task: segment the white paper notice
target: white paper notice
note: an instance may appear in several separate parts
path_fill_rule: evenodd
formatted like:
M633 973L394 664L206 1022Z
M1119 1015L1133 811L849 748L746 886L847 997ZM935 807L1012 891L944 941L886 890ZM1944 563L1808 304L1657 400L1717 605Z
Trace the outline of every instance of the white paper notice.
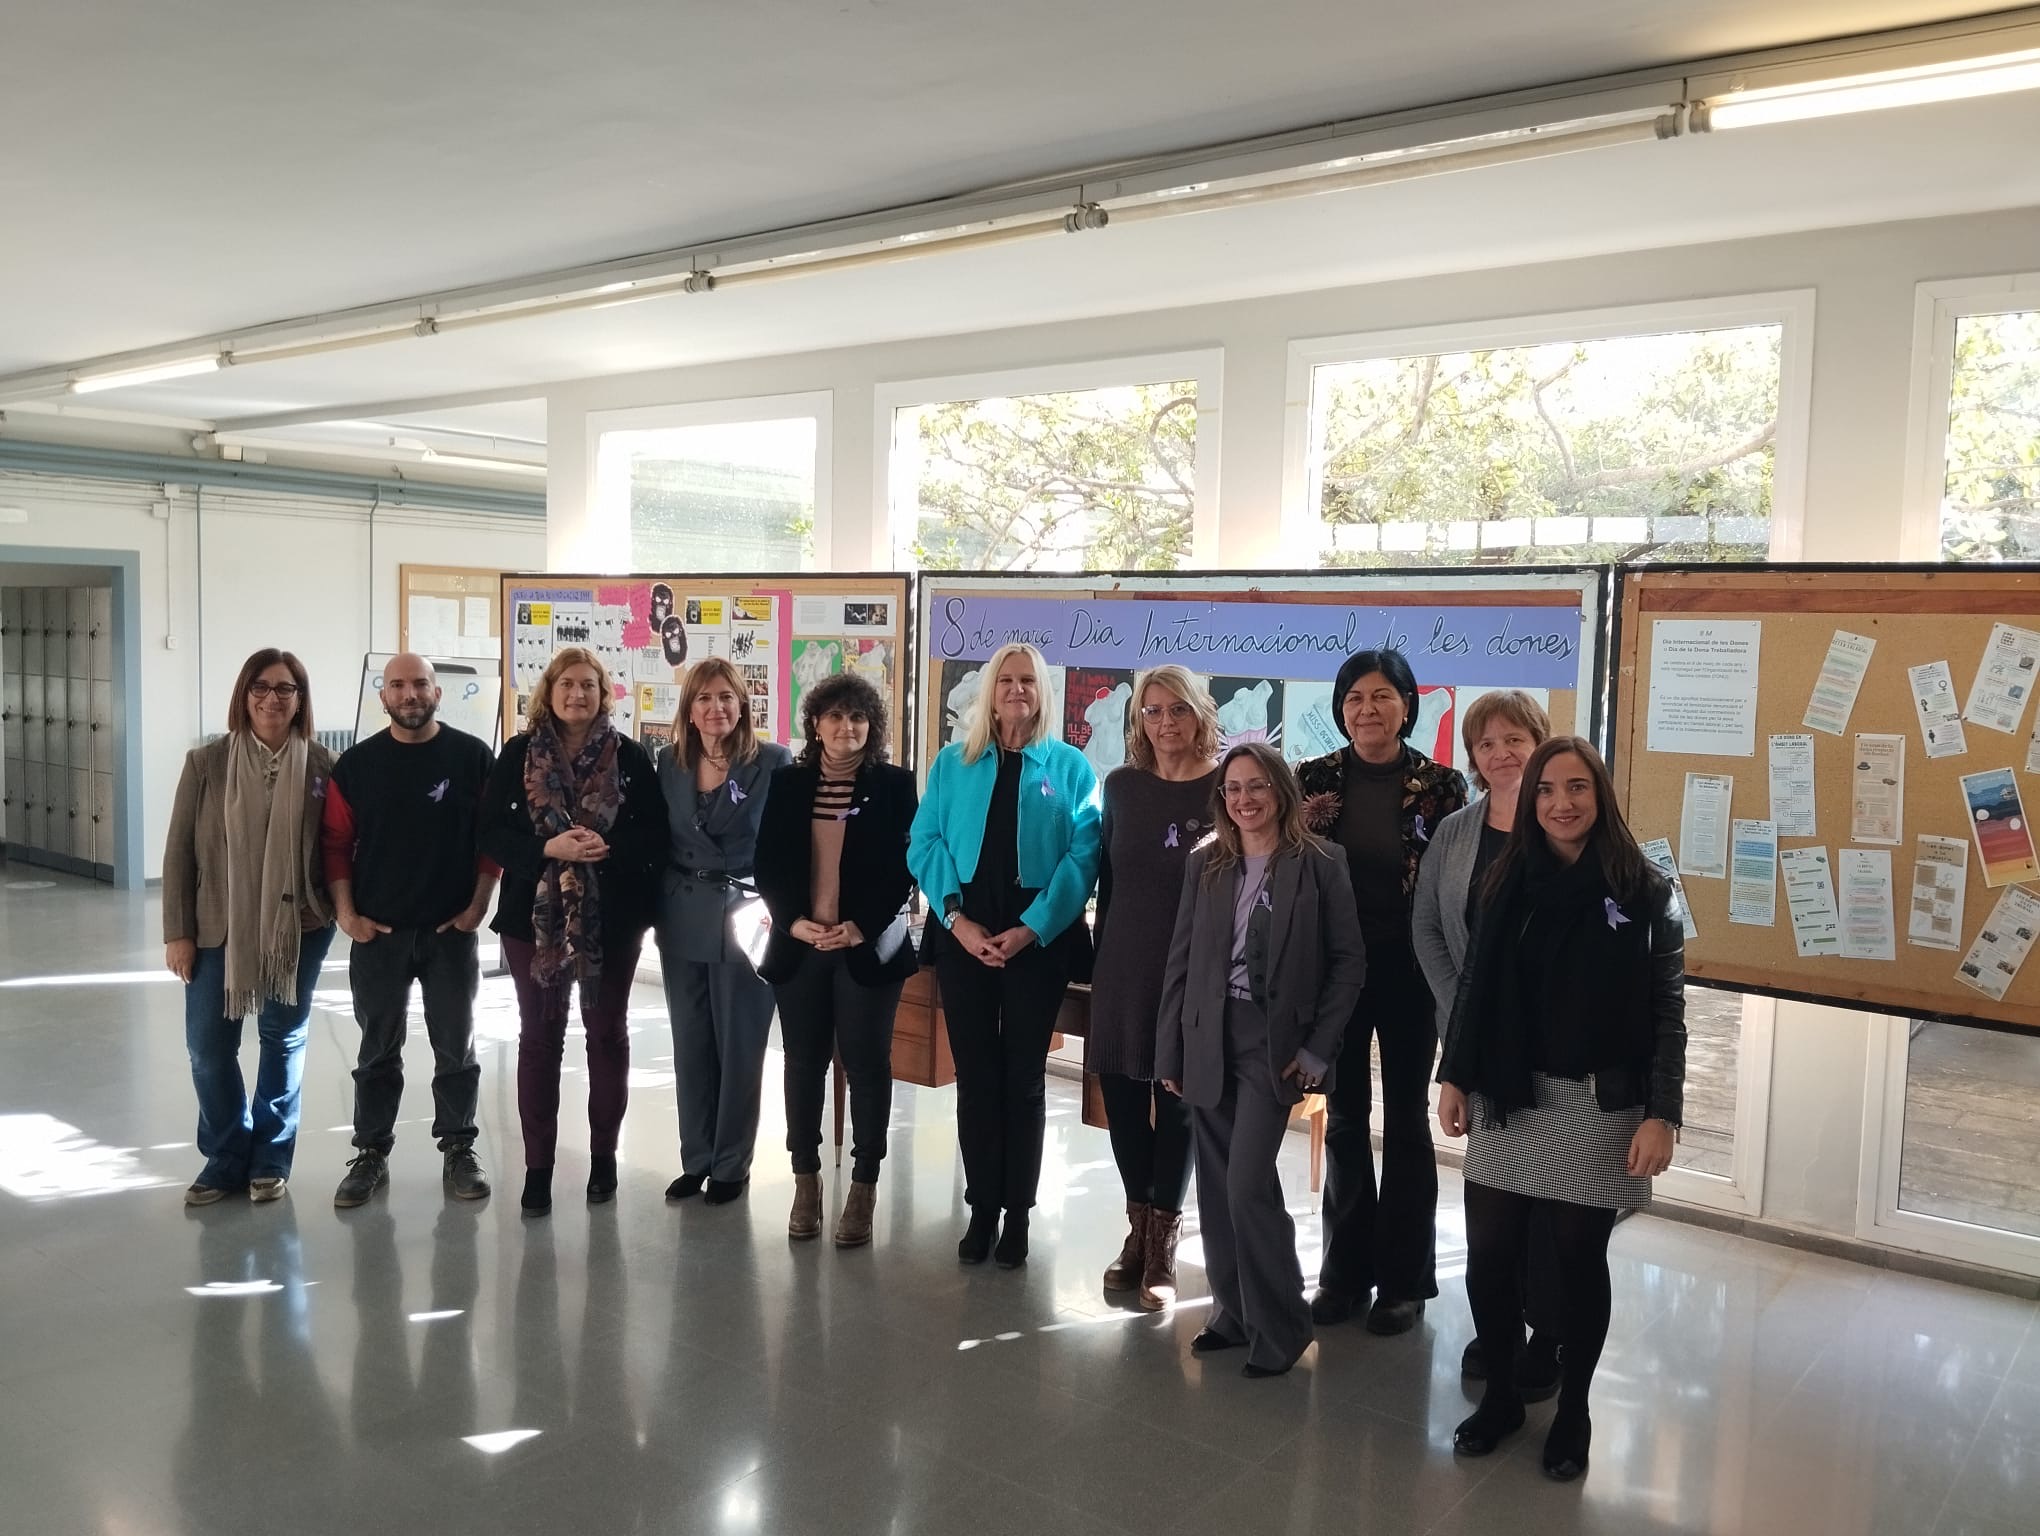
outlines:
M1687 877L1725 878L1727 874L1729 815L1732 800L1733 776L1687 773L1680 825L1679 865Z
M1904 759L1905 737L1885 734L1858 734L1854 739L1852 763L1852 815L1850 836L1852 841L1896 845L1901 842L1904 789Z
M488 639L490 635L492 604L488 597L470 597L464 599L462 603L462 633L466 636Z
M1778 848L1775 825L1769 821L1735 819L1732 824L1732 861L1729 890L1730 922L1761 926L1775 926Z
M2025 764L2025 771L2032 774L2040 774L2040 713L2036 713L2034 732L2029 744Z
M1781 874L1798 956L1838 955L1841 951L1840 922L1833 889L1827 849L1820 846L1783 849L1779 855Z
M414 594L407 601L407 640L412 651L419 655L444 657L452 654L459 631L460 603L454 599Z
M2034 942L2036 931L2040 931L2040 898L2021 886L2005 887L1994 910L1958 968L1957 980L1996 1000L2003 1000Z
M1907 940L1918 946L1953 951L1959 949L1965 899L1968 846L1967 840L1922 834L1917 840Z
M1808 728L1834 735L1844 734L1876 644L1874 638L1836 630L1814 687L1803 721Z
M1911 667L1908 673L1926 754L1930 760L1967 753L1967 746L1956 695L1948 663L1944 660Z
M1771 816L1780 837L1812 837L1817 835L1814 768L1815 738L1809 734L1774 735L1769 736L1769 775Z
M1761 621L1657 620L1653 623L1647 734L1647 750L1712 755L1754 756Z
M1994 624L1988 646L1972 686L1964 716L1969 722L2009 734L2016 733L2040 667L2040 634L2001 623Z
M1698 931L1669 840L1660 836L1641 845L1642 855L1668 878L1672 887L1672 913L1681 922L1685 939L1689 941L1698 938Z
M1842 922L1842 955L1848 959L1894 960L1892 859L1888 850L1844 848L1839 851L1840 899Z

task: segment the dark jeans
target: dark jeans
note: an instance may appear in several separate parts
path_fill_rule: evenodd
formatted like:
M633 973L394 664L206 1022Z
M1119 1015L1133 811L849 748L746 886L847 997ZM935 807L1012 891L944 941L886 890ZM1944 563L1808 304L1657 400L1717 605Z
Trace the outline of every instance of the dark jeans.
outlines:
M938 949L937 977L956 1073L958 1138L966 1176L965 1201L973 1207L1026 1211L1034 1205L1039 1181L1045 1126L1045 1058L1069 978L1060 957L1037 945L1028 947L1001 968L985 966L953 942Z
M549 1168L555 1161L560 1099L560 1079L570 1001L576 989L570 981L543 987L530 975L536 947L529 942L504 935L501 946L519 1002L518 1103L527 1168ZM629 1065L628 1004L642 940L605 943L604 968L597 981L580 986L582 1021L586 1035L591 1155L614 1156L627 1101Z
M1187 1195L1194 1161L1191 1109L1159 1082L1104 1072L1098 1077L1115 1161L1129 1203L1149 1205L1171 1212L1181 1212Z
M785 1058L784 1079L788 1149L795 1174L819 1172L827 1072L833 1057L839 1051L848 1081L854 1181L875 1184L886 1149L892 1100L891 1044L895 1015L905 981L894 980L875 987L862 986L849 973L845 951L804 951L796 973L775 988Z
M1522 1342L1523 1301L1522 1269L1533 1242L1533 1221L1543 1226L1557 1278L1562 1407L1585 1410L1589 1387L1608 1333L1612 1307L1607 1251L1617 1213L1612 1209L1537 1199L1468 1181L1463 1192L1468 1242L1467 1292L1486 1367L1489 1393L1505 1399L1515 1394L1516 1356Z
M301 935L294 1005L265 998L255 1017L260 1054L252 1105L239 1060L243 1021L225 1017L225 946L200 949L184 996L187 1049L198 1105L197 1148L207 1161L196 1182L218 1189L238 1191L257 1178L287 1178L291 1173L298 1127L308 1017L321 966L335 931L331 925Z
M1438 1188L1428 1091L1438 1040L1434 1004L1427 985L1409 955L1369 956L1369 979L1344 1036L1334 1091L1328 1096L1327 1177L1323 1202L1324 1254L1319 1285L1327 1291L1356 1298L1373 1289L1385 1301L1421 1300L1436 1296L1435 1257ZM1369 1038L1379 1039L1383 1110L1381 1174L1378 1190L1370 1133L1372 1101Z
M354 1147L391 1153L403 1088L408 999L413 981L420 985L426 1026L435 1061L433 1134L442 1149L476 1139L480 1070L474 1047L473 1006L479 979L476 935L453 929L397 929L351 947L349 971L354 1007L362 1037L355 1070Z

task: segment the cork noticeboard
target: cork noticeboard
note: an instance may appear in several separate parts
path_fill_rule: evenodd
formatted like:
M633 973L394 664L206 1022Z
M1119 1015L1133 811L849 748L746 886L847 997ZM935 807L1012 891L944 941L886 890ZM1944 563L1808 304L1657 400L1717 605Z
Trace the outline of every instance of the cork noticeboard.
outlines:
M399 567L399 650L439 657L498 658L503 632L499 569L450 567L407 563Z
M2040 954L2007 973L1996 963L2031 924L2019 895L1999 914L2008 889L2040 901L2040 885L2020 858L1985 857L1976 825L1992 826L1964 793L1963 778L1990 772L2013 785L2027 808L2040 806L2040 751L2029 685L2017 697L2022 712L2009 733L1964 717L1959 754L1929 756L1929 728L1946 752L1954 733L1922 716L1911 669L1946 663L1954 711L1965 711L1998 625L2040 632L2040 566L1797 566L1626 569L1618 573L1611 770L1629 823L1638 841L1671 840L1698 935L1686 943L1687 974L1696 983L1893 1014L2010 1029L2040 1029ZM1731 878L1694 877L1681 846L1687 774L1732 775L1731 819L1773 819L1769 737L1813 737L1814 836L1779 835L1778 850L1826 848L1836 906L1846 914L1842 855L1858 848L1889 855L1892 958L1800 952L1780 860L1772 925L1730 921ZM1759 626L1753 755L1650 750L1656 624L1667 619ZM1806 724L1809 707L1838 632L1874 642L1839 735ZM1934 930L1933 903L1915 890L1923 836L1967 844L1961 904ZM1877 800L1858 801L1865 768L1880 761L1858 736L1903 738L1902 770L1896 843L1874 834L1891 830ZM1972 962L1994 971L2001 999L1957 977ZM2015 815L1994 824L2013 841L2031 835ZM1948 948L1914 940L1912 919L1917 900L1923 937ZM1996 941L1979 963L1971 955L1984 936ZM1854 910L1875 917L1874 901Z
M749 688L753 729L761 739L798 746L801 691L828 675L855 670L877 685L892 714L893 760L904 761L909 740L903 718L911 653L911 579L899 573L807 575L665 572L622 575L503 574L499 594L505 621L501 652L507 680L503 704L505 740L520 728L530 693L558 646L584 645L599 655L615 682L614 716L621 727L652 749L669 742L684 669L707 656L730 659Z
M1395 646L1407 655L1419 684L1419 717L1410 742L1433 759L1464 768L1458 726L1462 709L1481 692L1520 686L1542 699L1558 731L1597 735L1605 690L1607 567L1548 567L1472 570L1046 575L924 573L918 581L916 759L924 768L944 745L959 739L987 659L1007 640L1027 640L1043 650L1058 737L1085 752L1101 776L1123 762L1136 678L1147 668L1174 661L1206 679L1218 706L1224 741L1267 739L1294 762L1344 745L1330 691L1339 666L1351 651Z

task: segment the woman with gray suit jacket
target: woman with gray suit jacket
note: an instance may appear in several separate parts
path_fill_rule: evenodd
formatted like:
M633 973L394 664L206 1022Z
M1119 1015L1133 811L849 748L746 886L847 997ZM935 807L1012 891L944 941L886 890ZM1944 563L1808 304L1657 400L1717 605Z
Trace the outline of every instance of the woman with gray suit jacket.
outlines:
M1214 834L1190 855L1170 948L1158 1024L1156 1071L1193 1110L1200 1224L1215 1312L1190 1345L1198 1356L1244 1345L1249 1350L1242 1374L1254 1378L1285 1374L1312 1342L1312 1324L1276 1161L1292 1109L1306 1093L1328 1088L1345 1029L1363 988L1367 963L1344 851L1306 831L1298 782L1277 751L1262 742L1241 742L1222 758Z
M758 976L731 924L734 910L749 898L741 883L752 880L757 836L772 774L792 761L787 748L755 739L748 689L730 661L714 656L695 663L684 675L672 746L659 757L658 776L667 807L670 845L655 930L673 1039L682 1172L665 1193L670 1201L704 1192L710 1205L732 1202L747 1191L759 1120L763 1070L774 1001L771 986Z

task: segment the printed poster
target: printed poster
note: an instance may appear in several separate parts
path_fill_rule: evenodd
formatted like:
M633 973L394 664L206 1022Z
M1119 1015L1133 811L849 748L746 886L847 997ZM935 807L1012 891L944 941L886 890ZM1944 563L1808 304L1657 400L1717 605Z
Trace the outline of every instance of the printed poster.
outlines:
M1679 865L1687 877L1724 878L1728 875L1729 814L1732 802L1733 776L1690 773L1686 775L1680 827Z
M1821 845L1780 850L1780 869L1797 952L1800 958L1841 954L1841 924L1834 892L1827 849Z
M1065 742L1081 749L1099 777L1126 762L1127 731L1131 720L1133 675L1123 670L1073 666L1066 669L1061 735Z
M1774 734L1769 737L1769 771L1771 816L1780 837L1816 837L1815 762L1815 738L1809 734Z
M2030 827L2013 769L2001 768L1962 777L1960 782L1986 888L1995 888L2040 877L2040 864L2036 862Z
M1893 928L1893 883L1890 851L1885 849L1844 848L1839 851L1841 892L1842 954L1851 959L1893 960L1896 956Z
M1908 942L1923 947L1952 951L1959 950L1963 919L1969 844L1961 839L1924 834L1918 837L1908 927Z
M1698 931L1669 840L1661 837L1652 839L1642 844L1640 850L1646 859L1659 869L1671 881L1673 897L1672 911L1682 924L1685 939L1689 942L1698 937Z
M1967 745L1956 694L1948 663L1942 660L1911 667L1908 672L1926 756L1931 760L1967 753Z
M1285 759L1292 763L1323 755L1347 746L1346 739L1333 711L1330 682L1289 680L1285 689L1283 730L1281 742Z
M1963 718L1988 729L2015 735L2033 689L2036 673L2040 668L2040 634L2000 622L1993 625L1992 633L1970 691Z
M844 672L846 666L845 641L795 638L790 642L791 712L796 739L802 739L802 696L824 678Z
M1888 734L1859 734L1854 738L1851 841L1895 845L1902 841L1905 737Z
M1753 756L1762 625L1760 620L1653 620L1647 722L1647 746L1649 751L1714 755Z
M1957 980L1995 1000L2003 1001L2033 945L2036 931L2040 931L2040 897L2016 885L2004 889L1993 911L1958 968Z
M1213 676L1207 681L1216 704L1221 734L1221 751L1243 741L1265 741L1278 747L1281 743L1284 681L1279 679Z
M1731 923L1768 927L1775 925L1778 850L1775 824L1768 821L1737 819L1732 823L1732 857L1729 892L1729 914Z
M1813 689L1802 723L1810 729L1837 736L1844 734L1876 645L1874 638L1836 630Z

